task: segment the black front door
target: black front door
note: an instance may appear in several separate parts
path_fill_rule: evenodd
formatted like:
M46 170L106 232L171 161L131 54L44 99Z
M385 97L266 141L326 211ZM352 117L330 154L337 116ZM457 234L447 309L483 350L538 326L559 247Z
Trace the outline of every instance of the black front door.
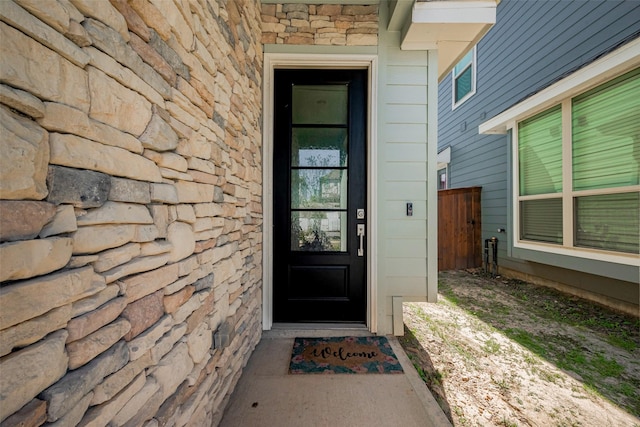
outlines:
M275 70L274 183L274 322L365 322L366 318L366 244L366 136L367 70Z

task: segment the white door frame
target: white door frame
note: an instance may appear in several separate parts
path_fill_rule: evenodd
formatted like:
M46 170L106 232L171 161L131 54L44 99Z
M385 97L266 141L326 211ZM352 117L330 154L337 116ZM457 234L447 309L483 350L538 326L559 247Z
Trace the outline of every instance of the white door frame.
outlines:
M377 332L377 277L375 268L377 257L377 214L375 208L377 204L376 180L377 158L377 55L341 54L310 54L264 53L263 85L263 146L262 155L263 177L263 240L262 244L263 258L263 330L270 330L273 324L273 190L272 186L273 168L274 70L279 68L296 69L314 68L339 69L368 69L367 152L367 266L366 271L367 281L366 285L367 295L367 327L373 333Z

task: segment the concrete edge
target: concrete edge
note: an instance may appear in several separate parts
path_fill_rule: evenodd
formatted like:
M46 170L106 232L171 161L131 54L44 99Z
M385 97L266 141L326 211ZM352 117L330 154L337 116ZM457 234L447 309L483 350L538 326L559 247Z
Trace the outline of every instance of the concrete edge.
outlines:
M355 336L373 336L363 325L362 327L356 326L348 327L339 324L333 325L324 323L320 329L317 324L279 324L270 330L262 331L262 337L267 339L278 338L295 338L300 337L317 338L332 337Z
M435 427L453 427L437 402L420 376L404 351L397 338L392 336L386 336L390 344L400 363L411 386L414 390L418 398L423 405L426 412L433 417L429 419L428 425Z

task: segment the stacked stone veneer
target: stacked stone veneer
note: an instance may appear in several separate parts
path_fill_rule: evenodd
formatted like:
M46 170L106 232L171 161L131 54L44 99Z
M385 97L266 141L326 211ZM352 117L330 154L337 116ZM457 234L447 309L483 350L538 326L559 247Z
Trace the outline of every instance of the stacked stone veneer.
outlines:
M313 5L290 3L282 4L262 4L262 42L266 44L367 46L376 46L378 42L378 5L349 5L329 4Z
M262 56L259 0L4 0L0 2L0 415L1 425L112 426L214 426L244 364L259 339L261 327L261 92Z

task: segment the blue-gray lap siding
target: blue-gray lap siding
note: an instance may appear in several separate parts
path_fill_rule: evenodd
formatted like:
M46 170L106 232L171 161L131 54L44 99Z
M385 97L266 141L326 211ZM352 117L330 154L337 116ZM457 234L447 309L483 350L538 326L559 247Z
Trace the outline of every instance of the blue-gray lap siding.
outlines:
M577 1L503 0L497 7L497 23L477 45L477 83L476 94L452 111L451 73L441 81L439 87L439 151L451 146L451 161L449 165L449 188L482 186L482 239L495 236L500 239L499 252L500 265L560 282L596 293L606 292L607 296L638 304L638 286L632 286L628 283L545 266L507 257L507 237L511 232L508 193L510 168L508 135L478 135L478 125L613 49L617 46L640 35L640 1L591 0ZM498 227L507 229L507 234L497 232Z

